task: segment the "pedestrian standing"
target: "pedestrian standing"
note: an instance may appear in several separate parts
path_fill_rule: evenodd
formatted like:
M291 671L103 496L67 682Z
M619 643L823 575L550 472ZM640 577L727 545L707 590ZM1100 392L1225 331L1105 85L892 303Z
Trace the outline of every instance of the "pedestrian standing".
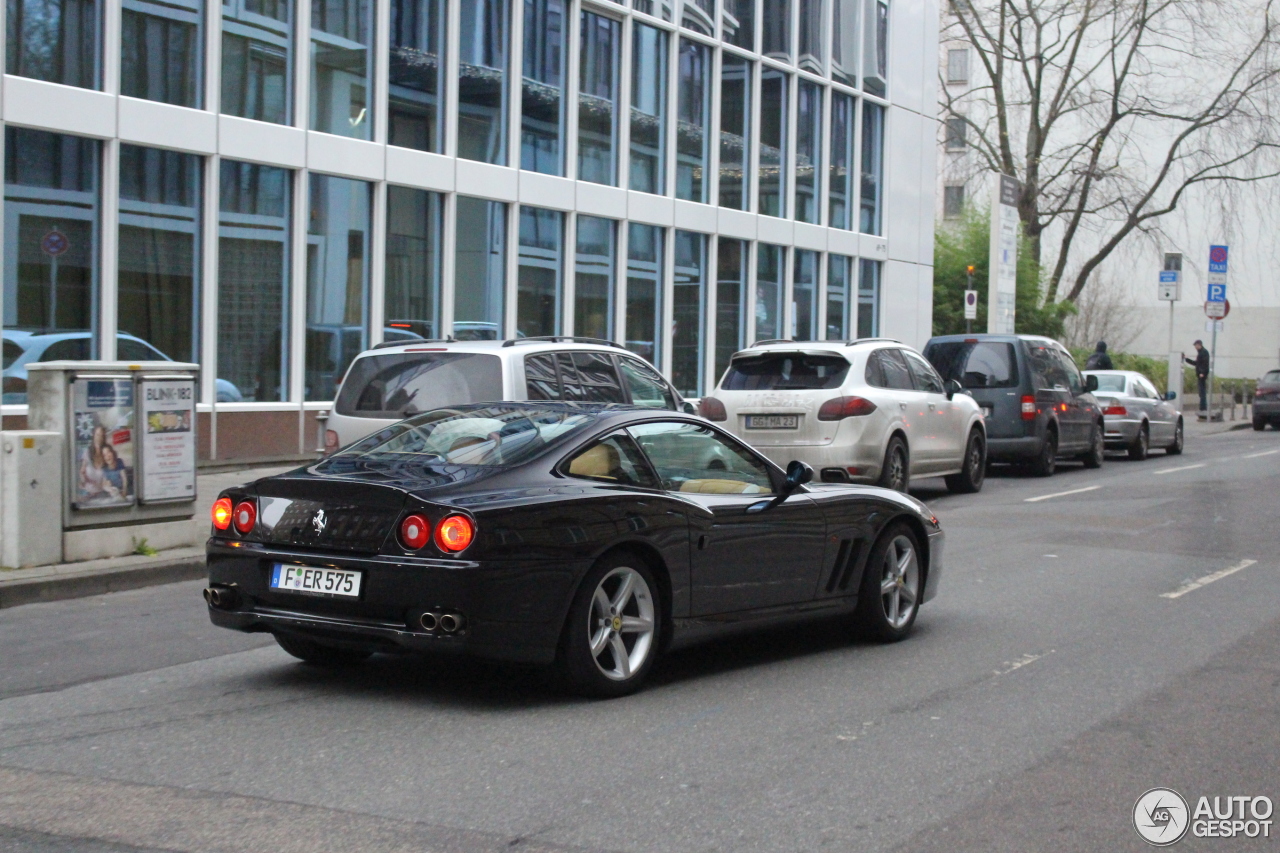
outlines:
M1085 365L1085 370L1114 370L1112 361L1107 351L1107 345L1105 341L1099 341L1096 346L1096 350L1088 358Z
M1183 360L1194 367L1197 380L1199 396L1199 411L1203 413L1207 412L1207 384L1210 368L1210 354L1203 344L1202 340L1197 339L1193 344L1197 352L1195 359L1186 358L1183 353Z

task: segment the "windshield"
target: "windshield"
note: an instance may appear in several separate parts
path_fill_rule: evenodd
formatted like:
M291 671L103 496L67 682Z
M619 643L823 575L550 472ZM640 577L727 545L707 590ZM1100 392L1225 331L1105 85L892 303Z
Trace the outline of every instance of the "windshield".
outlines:
M958 380L964 388L1004 388L1018 386L1018 376L1013 344L1005 342L975 341L943 341L927 347L925 355L945 381Z
M334 407L339 414L360 417L396 419L444 407L503 400L501 360L494 354L443 352L410 352L366 356L355 361L342 385Z
M1119 393L1124 393L1125 389L1125 377L1118 375L1095 374L1098 384L1098 391L1103 391Z
M418 415L360 441L330 458L385 462L408 462L478 466L505 466L518 465L534 457L555 440L585 427L595 421L593 414L566 408L513 407L500 404L461 412L455 409L442 409Z
M737 358L732 361L721 387L726 390L810 390L839 388L843 383L850 365L844 357L837 355L790 353L772 353L762 355Z

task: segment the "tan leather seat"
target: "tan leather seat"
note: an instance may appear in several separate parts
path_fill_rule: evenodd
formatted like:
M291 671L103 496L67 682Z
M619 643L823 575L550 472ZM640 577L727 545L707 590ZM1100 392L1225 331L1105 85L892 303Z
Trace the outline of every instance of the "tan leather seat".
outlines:
M684 482L680 488L680 492L710 494L757 494L766 493L765 489L757 485L740 481L723 479L692 479Z
M620 467L620 455L614 446L607 444L597 444L580 454L571 461L569 468L569 475L599 479L617 480Z

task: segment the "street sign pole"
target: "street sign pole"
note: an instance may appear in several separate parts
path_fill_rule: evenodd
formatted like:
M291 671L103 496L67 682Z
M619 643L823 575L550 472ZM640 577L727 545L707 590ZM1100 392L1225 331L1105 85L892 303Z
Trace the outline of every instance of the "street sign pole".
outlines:
M1180 276L1183 256L1179 253L1165 253L1164 258L1164 271L1159 275L1160 286L1158 294L1159 298L1169 302L1168 360L1166 389L1174 391L1176 395L1175 400L1180 403L1183 389L1182 377L1182 353L1174 351L1175 302L1180 299Z
M1215 420L1213 409L1214 386L1216 375L1216 345L1218 333L1218 319L1225 316L1229 306L1226 300L1228 264L1228 245L1211 245L1209 254L1208 303L1222 303L1221 310L1216 309L1210 316L1214 321L1211 339L1211 357L1208 378L1208 408L1207 417L1210 421Z

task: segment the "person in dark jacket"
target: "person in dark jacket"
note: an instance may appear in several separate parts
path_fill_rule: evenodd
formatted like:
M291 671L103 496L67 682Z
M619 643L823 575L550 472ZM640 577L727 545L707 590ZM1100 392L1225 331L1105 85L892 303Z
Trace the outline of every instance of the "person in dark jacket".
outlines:
M1096 346L1096 350L1088 358L1085 365L1085 370L1110 370L1114 369L1112 361L1107 352L1107 345L1105 341L1099 341Z
M1199 412L1206 412L1208 408L1207 403L1207 381L1210 369L1210 355L1201 340L1196 340L1193 344L1197 352L1196 359L1184 358L1184 362L1194 367L1197 380L1199 396Z

